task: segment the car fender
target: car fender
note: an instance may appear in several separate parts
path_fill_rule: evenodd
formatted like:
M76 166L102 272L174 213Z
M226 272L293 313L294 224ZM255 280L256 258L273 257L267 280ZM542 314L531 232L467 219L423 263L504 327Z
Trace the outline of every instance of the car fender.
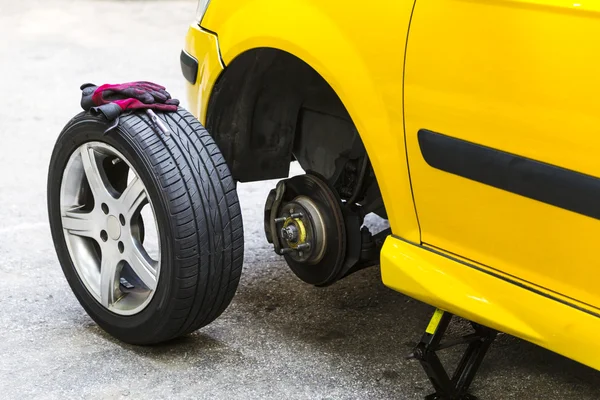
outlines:
M375 80L373 72L379 69L378 64L385 60L385 54L367 58L361 49L373 50L373 46L379 46L381 51L390 51L386 44L360 42L370 40L372 36L365 35L364 40L356 35L349 36L348 29L341 28L339 18L345 18L331 13L331 4L293 0L278 2L267 0L241 0L237 1L212 1L202 22L202 27L217 34L222 61L227 65L240 54L252 49L267 47L279 49L292 54L304 61L322 76L338 95L355 124L371 160L381 191L392 230L397 235L416 242L420 242L420 237L410 184L404 139L402 107L402 69L395 71L396 79L386 81L392 85L386 88ZM413 2L406 1L403 8L407 31ZM386 102L393 97L397 105L392 111ZM404 46L393 50L398 52L397 58L404 55ZM353 6L335 2L338 8ZM354 26L357 31L365 28Z

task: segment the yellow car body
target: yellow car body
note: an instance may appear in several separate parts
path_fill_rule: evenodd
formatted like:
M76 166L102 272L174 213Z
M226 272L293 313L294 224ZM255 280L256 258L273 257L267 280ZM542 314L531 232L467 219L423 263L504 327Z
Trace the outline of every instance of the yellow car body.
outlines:
M382 281L391 288L442 309L542 346L600 370L600 344L595 340L600 328L600 258L595 250L600 233L600 74L596 73L600 51L600 3L553 0L409 0L342 1L296 0L212 0L201 20L189 26L184 52L198 62L196 77L187 85L190 110L205 123L216 83L238 57L254 49L269 48L286 52L305 62L325 80L339 97L358 131L375 172L392 231L381 252Z

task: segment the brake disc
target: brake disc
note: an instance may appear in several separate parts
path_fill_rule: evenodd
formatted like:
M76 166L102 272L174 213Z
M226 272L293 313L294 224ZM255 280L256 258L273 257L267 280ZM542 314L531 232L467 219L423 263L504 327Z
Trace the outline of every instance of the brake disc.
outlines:
M265 208L265 231L267 238L274 246L276 252L284 256L288 265L301 280L314 285L327 285L339 279L345 261L347 240L344 216L339 197L319 176L307 174L293 177L279 183L275 189L269 194Z

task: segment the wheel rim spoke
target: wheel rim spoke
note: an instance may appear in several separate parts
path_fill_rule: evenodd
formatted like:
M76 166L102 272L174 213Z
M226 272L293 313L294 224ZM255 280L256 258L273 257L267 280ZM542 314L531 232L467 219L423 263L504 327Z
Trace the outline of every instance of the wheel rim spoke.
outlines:
M143 182L136 175L124 191L120 198L121 204L122 209L126 217L131 218L136 211L145 204L147 203L147 196Z
M156 274L156 261L152 260L147 254L144 249L132 240L130 246L126 259L133 271L148 289L153 290L156 288L157 279Z
M95 224L91 213L79 212L77 208L69 210L63 210L62 217L62 227L71 234L85 237L96 238L97 233L95 228Z
M117 314L126 316L137 314L147 306L155 294L160 273L160 241L156 239L160 234L152 202L140 177L131 164L117 149L106 143L94 141L80 145L71 155L63 172L60 203L61 221L66 242L73 265L81 281L99 304ZM129 182L122 191L124 181ZM159 256L149 256L150 252ZM147 230L148 226L156 228Z
M81 159L87 180L95 199L99 199L110 196L108 189L102 177L98 163L96 151L88 144L83 144L80 149Z
M102 257L100 269L100 297L102 306L108 308L115 303L115 290L117 279L117 264L114 259L114 258L108 255L103 255Z

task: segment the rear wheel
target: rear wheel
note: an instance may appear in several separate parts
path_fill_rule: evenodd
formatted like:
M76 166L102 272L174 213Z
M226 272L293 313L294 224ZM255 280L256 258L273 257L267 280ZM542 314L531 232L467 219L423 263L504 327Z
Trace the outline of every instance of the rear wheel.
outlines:
M48 209L53 240L61 266L74 293L89 315L110 334L128 343L149 344L164 341L193 331L209 323L221 314L230 302L239 282L243 258L243 232L241 214L234 183L219 149L201 124L187 111L180 109L177 113L159 114L171 130L172 135L157 134L146 115L137 113L123 116L117 128L104 135L107 122L83 112L68 123L58 139L50 163L48 183Z

